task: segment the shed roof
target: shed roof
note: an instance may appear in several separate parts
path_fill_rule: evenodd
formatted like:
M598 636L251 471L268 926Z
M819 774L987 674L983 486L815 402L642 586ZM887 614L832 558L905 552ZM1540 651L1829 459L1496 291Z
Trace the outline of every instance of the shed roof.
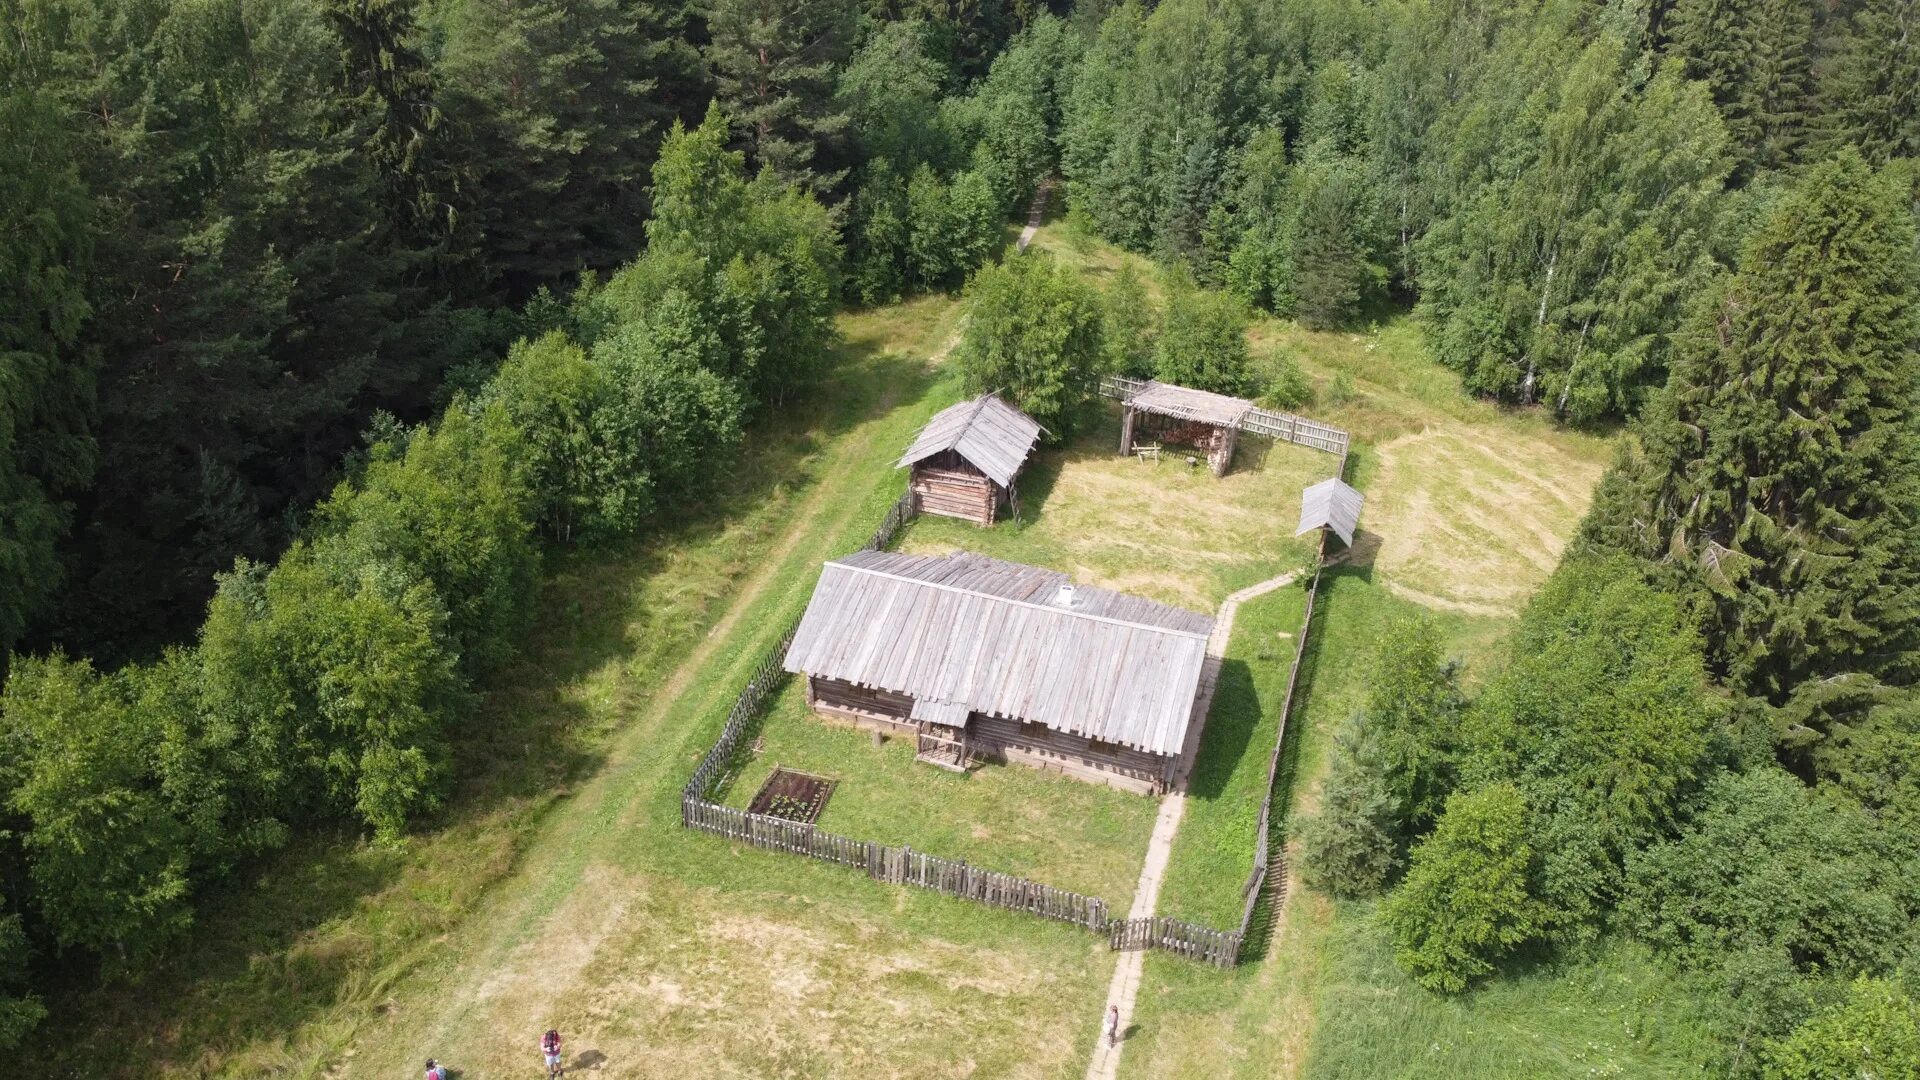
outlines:
M1044 429L1024 413L989 393L944 409L929 421L895 467L905 467L952 449L1002 487L1009 487Z
M1255 406L1251 401L1210 392L1150 381L1126 400L1127 407L1158 414L1220 426L1236 427Z
M925 718L941 722L957 708L1038 723L1060 731L1167 755L1180 754L1205 660L1211 617L1129 595L1085 586L1071 586L1070 602L1059 602L1070 581L1065 574L963 552L941 557L866 551L828 562L785 658L786 670L852 682L930 701Z
M1318 528L1331 528L1347 545L1351 547L1364 500L1361 493L1337 477L1331 477L1304 489L1300 522L1296 536Z

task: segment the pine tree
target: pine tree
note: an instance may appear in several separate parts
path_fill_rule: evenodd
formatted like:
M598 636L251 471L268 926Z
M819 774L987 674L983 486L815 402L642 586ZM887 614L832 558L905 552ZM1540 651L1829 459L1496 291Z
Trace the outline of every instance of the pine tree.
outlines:
M642 247L646 180L667 125L705 104L697 57L675 34L681 17L666 0L475 0L442 9L447 45L439 68L446 83L446 111L467 129L478 191L473 195L490 271L503 276L510 295L525 295L539 285L563 286L585 269L607 270L626 262Z
M1225 166L1268 101L1265 59L1253 53L1259 14L1243 0L1168 0L1143 18L1130 3L1115 12L1088 53L1067 97L1064 162L1074 200L1104 236L1136 250L1189 259L1200 252L1205 225L1224 188Z
M1252 389L1250 349L1246 337L1248 314L1237 296L1198 287L1184 271L1168 275L1166 309L1155 341L1154 374L1159 381L1229 395L1243 395Z
M740 128L752 167L769 166L784 183L799 183L825 196L837 194L846 176L842 146L849 122L834 100L835 74L851 50L856 14L852 0L713 0L707 14L711 43L705 51L717 83L718 98Z
M1472 981L1493 971L1496 963L1514 949L1545 934L1551 913L1530 893L1534 854L1528 835L1528 807L1518 790L1502 783L1451 797L1433 832L1414 847L1407 876L1380 907L1381 919L1392 935L1396 959L1421 986L1438 991L1460 993Z
M1290 186L1291 220L1286 248L1292 313L1311 328L1334 328L1354 316L1362 303L1379 292L1385 283L1386 269L1375 260L1374 249L1376 235L1372 195L1357 161L1333 153L1324 143L1293 172Z
M386 186L394 225L412 244L443 248L463 222L461 177L451 165L453 157L438 100L438 82L426 58L416 46L415 0L326 0L324 10L342 41L343 79L354 106L371 120L365 146Z
M1913 420L1920 359L1915 350L1914 224L1898 193L1850 151L1807 172L1747 240L1738 272L1711 296L1689 328L1667 393L1653 404L1641 428L1642 451L1622 463L1603 486L1585 536L1644 556L1703 598L1709 661L1731 686L1776 704L1810 703L1846 685L1849 673L1905 684L1916 675L1920 591L1920 442ZM1813 737L1823 722L1816 714L1794 720L1796 742Z

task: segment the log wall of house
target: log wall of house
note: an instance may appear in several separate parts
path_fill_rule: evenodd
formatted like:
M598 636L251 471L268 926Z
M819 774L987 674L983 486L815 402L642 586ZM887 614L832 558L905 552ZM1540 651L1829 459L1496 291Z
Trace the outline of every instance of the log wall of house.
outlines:
M1027 765L1141 794L1159 794L1165 791L1171 779L1172 758L1066 733L1041 725L974 713L968 725L968 744L974 756L992 761Z
M990 526L993 522L1001 491L992 480L950 451L913 466L909 486L915 497L915 507L918 512L966 520L982 526Z
M914 703L910 696L858 686L844 681L809 676L807 684L807 702L815 711L830 718L847 721L863 729L880 731L887 734L918 733L918 724L909 717Z
M1170 784L1174 758L1057 731L1044 725L973 713L966 727L966 745L972 758L1002 764L1016 764L1039 768L1141 794L1160 795ZM808 677L808 705L825 718L888 735L917 735L921 725L910 718L914 700L909 696L863 687L830 678Z

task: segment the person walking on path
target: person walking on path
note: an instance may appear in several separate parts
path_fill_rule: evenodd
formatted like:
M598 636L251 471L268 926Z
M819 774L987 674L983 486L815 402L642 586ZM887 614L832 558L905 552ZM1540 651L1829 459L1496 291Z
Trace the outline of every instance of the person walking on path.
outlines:
M1120 1017L1118 1005L1112 1005L1109 1010L1106 1027L1107 1043L1109 1047L1116 1046L1120 1035Z
M563 1076L561 1036L556 1029L549 1029L541 1039L541 1049L550 1080Z

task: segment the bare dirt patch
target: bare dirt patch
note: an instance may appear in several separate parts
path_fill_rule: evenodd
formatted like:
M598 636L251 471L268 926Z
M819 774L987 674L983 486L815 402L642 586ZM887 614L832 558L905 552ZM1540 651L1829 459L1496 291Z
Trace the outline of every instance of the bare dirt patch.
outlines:
M1374 564L1383 581L1399 595L1425 605L1481 615L1503 615L1515 612L1552 571L1585 511L1604 468L1595 455L1581 456L1554 442L1482 425L1427 431L1395 438L1378 447L1379 471L1367 488L1366 528L1381 538Z

